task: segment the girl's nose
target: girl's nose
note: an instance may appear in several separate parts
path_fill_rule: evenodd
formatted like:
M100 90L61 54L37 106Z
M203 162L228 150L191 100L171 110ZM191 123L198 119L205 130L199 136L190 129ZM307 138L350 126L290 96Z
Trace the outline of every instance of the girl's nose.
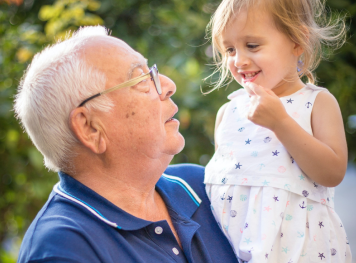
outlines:
M164 75L159 74L160 81L161 85L162 93L160 96L161 101L162 100L165 100L171 97L176 91L176 86L174 82L171 79Z
M234 57L234 66L238 68L242 68L248 65L249 64L249 60L247 56L242 52L236 52L235 56Z

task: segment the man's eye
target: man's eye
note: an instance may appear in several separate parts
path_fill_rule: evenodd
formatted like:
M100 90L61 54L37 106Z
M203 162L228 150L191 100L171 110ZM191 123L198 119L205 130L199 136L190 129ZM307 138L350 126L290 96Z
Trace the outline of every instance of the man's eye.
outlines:
M251 49L255 49L259 47L259 45L257 44L247 44L247 48Z

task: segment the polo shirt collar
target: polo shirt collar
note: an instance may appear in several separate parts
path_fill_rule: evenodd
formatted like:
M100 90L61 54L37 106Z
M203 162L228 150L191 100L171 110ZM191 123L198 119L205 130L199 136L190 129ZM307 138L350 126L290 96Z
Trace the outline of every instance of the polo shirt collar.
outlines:
M88 210L99 219L115 228L126 230L137 230L145 227L151 224L152 222L138 218L126 212L78 181L63 172L59 172L60 182L54 187L54 191L58 194L80 205L84 208ZM156 189L161 196L167 206L169 211L171 210L189 220L200 205L200 199L185 181L177 177L162 175L156 185ZM170 211L171 218L173 215Z

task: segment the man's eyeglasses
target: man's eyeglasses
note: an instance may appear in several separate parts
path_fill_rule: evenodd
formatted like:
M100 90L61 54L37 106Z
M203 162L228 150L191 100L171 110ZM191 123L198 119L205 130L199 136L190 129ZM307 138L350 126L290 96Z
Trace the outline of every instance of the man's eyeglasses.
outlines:
M154 64L149 70L149 72L141 76L139 76L128 81L120 84L96 94L84 100L78 107L80 107L90 100L113 91L123 88L131 86L133 86L146 79L151 78L151 79L154 83L158 94L161 95L162 93L161 85L159 77L159 73L156 64Z

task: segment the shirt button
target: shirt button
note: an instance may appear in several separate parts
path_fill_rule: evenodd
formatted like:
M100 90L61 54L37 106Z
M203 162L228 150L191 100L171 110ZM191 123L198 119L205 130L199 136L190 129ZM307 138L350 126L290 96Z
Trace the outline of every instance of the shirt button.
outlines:
M172 250L174 254L178 255L179 253L178 249L174 247Z
M155 233L159 235L162 234L163 230L163 228L159 226L158 225L155 229Z

